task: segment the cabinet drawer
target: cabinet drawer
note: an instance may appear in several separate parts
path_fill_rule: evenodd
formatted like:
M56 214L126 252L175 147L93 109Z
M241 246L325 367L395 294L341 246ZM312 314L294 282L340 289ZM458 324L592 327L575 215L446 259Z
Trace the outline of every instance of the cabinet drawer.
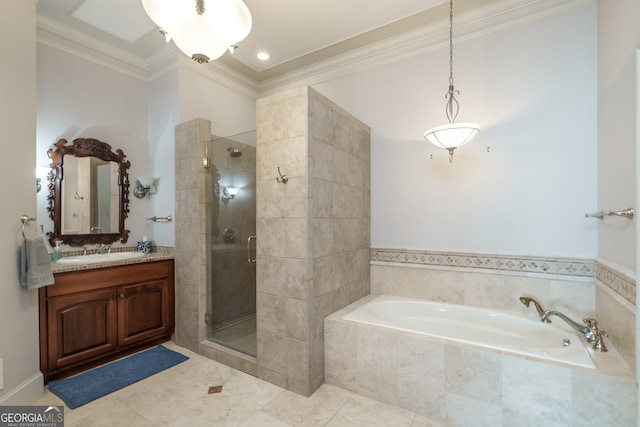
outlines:
M104 268L85 271L77 271L54 274L55 284L51 286L46 287L46 296L51 297L73 293L123 285L157 279L167 278L170 275L168 269L171 263L164 261L154 262Z

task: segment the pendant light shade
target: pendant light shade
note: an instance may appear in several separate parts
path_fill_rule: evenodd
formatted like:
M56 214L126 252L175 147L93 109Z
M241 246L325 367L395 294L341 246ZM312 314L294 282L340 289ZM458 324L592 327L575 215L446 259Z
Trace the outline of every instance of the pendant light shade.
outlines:
M449 16L450 20L449 35L449 62L450 68L449 89L445 96L447 100L446 109L446 113L449 123L429 129L424 133L423 137L439 148L449 150L449 161L453 162L453 155L455 150L470 141L479 131L479 126L474 123L454 123L459 110L459 104L456 97L460 92L454 89L453 70L453 0L450 0L450 12Z
M472 123L451 123L431 128L424 133L424 138L426 139L438 148L450 150L449 151L452 157L453 151L470 141L479 131L479 125Z
M205 63L220 57L229 49L248 36L252 25L252 18L249 10L242 0L209 0L205 4L205 0L142 0L143 7L148 15L167 37L167 40L172 39L178 48L190 57L200 63Z

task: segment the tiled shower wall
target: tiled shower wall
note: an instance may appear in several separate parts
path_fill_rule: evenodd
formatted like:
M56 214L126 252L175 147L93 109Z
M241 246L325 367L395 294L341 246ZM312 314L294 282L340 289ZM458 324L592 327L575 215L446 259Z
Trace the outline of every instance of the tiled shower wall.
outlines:
M370 131L368 127L313 89L304 87L258 100L257 121L257 333L258 338L257 376L303 395L309 395L324 382L324 317L369 293L370 199ZM278 182L278 169L288 179L287 183Z
M193 351L200 352L200 344L206 337L206 326L204 320L207 304L207 264L206 235L207 229L205 217L206 195L205 187L207 170L203 166L204 148L206 143L211 140L211 123L205 120L197 119L176 126L175 181L176 189L175 212L175 270L176 322L175 339L176 343Z

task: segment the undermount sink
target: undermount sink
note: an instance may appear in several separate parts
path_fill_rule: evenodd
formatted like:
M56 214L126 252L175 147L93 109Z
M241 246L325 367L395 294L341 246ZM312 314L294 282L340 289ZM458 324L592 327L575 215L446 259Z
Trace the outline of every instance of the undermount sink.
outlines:
M102 263L116 261L138 258L144 256L145 254L141 252L111 252L113 253L108 253L84 255L80 255L60 258L57 262L57 264L75 265L84 264Z

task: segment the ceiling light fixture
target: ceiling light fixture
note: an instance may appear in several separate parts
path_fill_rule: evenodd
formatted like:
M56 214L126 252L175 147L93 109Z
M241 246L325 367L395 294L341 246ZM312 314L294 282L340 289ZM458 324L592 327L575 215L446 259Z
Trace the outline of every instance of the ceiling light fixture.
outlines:
M454 150L470 141L479 131L479 125L472 123L454 123L459 110L459 104L455 96L459 95L459 91L454 89L453 70L453 0L450 0L450 11L449 18L450 22L449 33L449 66L450 70L449 85L449 89L445 96L447 100L446 109L446 115L449 121L449 124L438 126L427 130L423 137L439 148L445 149L449 151L449 162L453 161Z
M256 52L256 57L260 60L262 61L266 61L270 59L270 54L269 52L264 50L261 50Z
M220 57L229 49L233 50L237 47L237 43L243 40L249 34L252 24L252 18L249 10L242 0L211 0L205 4L205 0L180 1L172 0L142 0L143 7L148 15L166 37L168 41L173 40L177 47L198 63L206 63Z

